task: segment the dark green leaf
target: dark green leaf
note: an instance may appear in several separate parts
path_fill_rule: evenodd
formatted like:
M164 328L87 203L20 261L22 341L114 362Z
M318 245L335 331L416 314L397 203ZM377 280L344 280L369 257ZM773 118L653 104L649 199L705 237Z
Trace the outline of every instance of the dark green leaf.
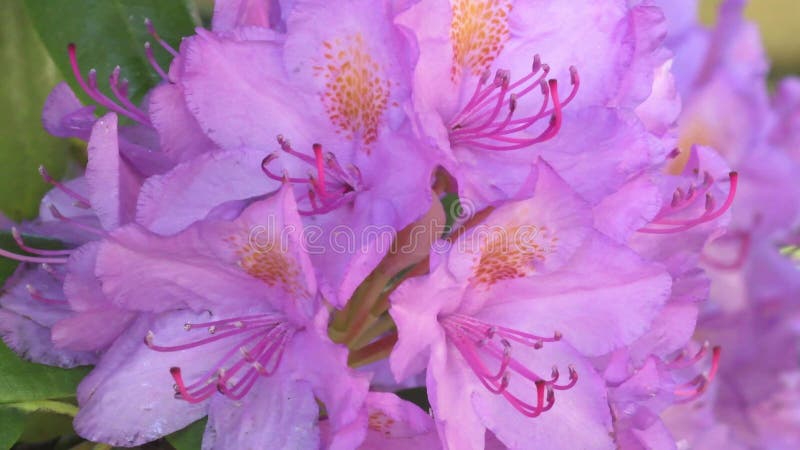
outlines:
M4 344L0 342L0 403L12 403L70 397L75 395L77 385L88 372L89 368L84 367L72 369L64 369L37 364L25 361L20 358Z
M397 396L403 399L411 402L417 405L426 412L430 410L431 406L427 394L427 389L423 387L406 389L395 392Z
M199 450L201 447L202 439L207 420L206 418L205 418L191 424L185 428L165 437L169 443L178 450Z
M72 427L72 417L48 412L35 412L27 415L22 433L18 440L21 442L31 443L49 441L59 437L61 435L68 435L73 434Z
M36 171L38 166L43 163L53 176L61 177L68 155L69 142L49 136L43 129L40 118L42 106L48 93L60 78L58 71L45 50L26 15L22 0L8 0L3 2L0 18L0 65L4 68L0 72L0 210L14 220L34 217L38 209L39 199L50 186L43 182Z
M159 81L159 76L150 66L146 58L143 46L145 42L150 41L160 65L167 70L171 56L158 45L148 33L144 23L145 18L150 18L159 34L173 47L177 47L181 37L193 34L194 23L185 1L168 0L25 0L29 14L41 38L59 69L77 92L79 88L72 75L67 52L67 44L76 43L79 63L84 77L92 67L97 70L99 83L107 94L111 95L105 82L115 66L120 65L123 78L130 80L129 89L134 100L140 99L147 90Z
M459 197L455 194L447 194L441 199L443 207L445 212L446 220L446 232L450 231L450 228L454 223L456 219L463 213Z
M25 423L25 416L22 412L12 409L4 408L0 407L0 450L8 450L17 442L23 431Z

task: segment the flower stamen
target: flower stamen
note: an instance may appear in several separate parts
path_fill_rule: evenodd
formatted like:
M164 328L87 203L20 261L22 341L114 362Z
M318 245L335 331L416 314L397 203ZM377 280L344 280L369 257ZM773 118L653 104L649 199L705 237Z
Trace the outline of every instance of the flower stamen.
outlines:
M686 192L679 188L674 193L671 202L662 209L648 225L638 230L639 232L655 234L668 234L686 231L698 225L710 222L722 216L731 206L736 194L738 183L738 172L729 172L730 186L725 200L721 206L717 208L716 201L709 191L715 183L712 176L706 172L699 188L692 184ZM694 218L686 219L672 219L676 214L696 204L700 198L704 198L703 214Z
M572 90L565 100L560 100L557 81L553 79L545 81L550 69L548 65L542 63L536 54L530 73L511 84L509 71L498 70L492 83L486 87L490 74L487 70L480 78L473 95L464 107L449 123L451 145L463 145L470 148L497 151L507 151L520 149L552 139L560 129L562 121L562 110L575 96L581 82L575 67L570 67ZM527 117L512 119L518 108L519 101L537 87L541 87L542 103L537 113ZM534 137L513 137L518 133L523 132L546 116L550 116L550 121L547 127ZM507 113L500 117L503 108L508 108ZM552 101L552 106L548 109L548 101ZM518 92L511 92L519 88Z
M171 46L167 42L163 40L157 32L152 22L149 18L145 18L144 23L148 32L155 40L163 48L168 52L174 57L179 56L179 53Z
M16 227L12 227L11 232L13 238L21 250L37 255L42 256L68 256L72 254L72 250L51 250L39 249L26 245L22 236L18 229Z
M706 374L699 374L688 381L676 387L673 394L679 398L678 403L686 403L694 400L703 394L714 379L719 367L719 362L721 355L721 349L718 345L712 349L711 366ZM696 362L698 361L707 353L707 344L689 361Z
M453 314L439 320L451 343L455 346L485 388L491 393L502 396L513 406L525 416L535 417L552 408L555 401L554 390L564 390L572 388L577 382L578 377L577 372L573 367L569 367L570 380L566 384L558 385L559 371L555 366L552 370L550 379L545 379L529 369L512 356L512 342L538 350L547 342L555 342L561 339L560 333L554 333L552 337L540 336L500 326L489 325L471 317L460 314ZM508 391L512 372L533 383L536 389L536 404L530 404ZM491 370L485 363L486 358L500 362L497 370Z
M58 189L75 200L74 206L85 209L89 209L91 207L90 202L87 198L71 189L62 183L56 180L49 174L44 165L40 165L38 169L40 175L46 183L47 183Z
M191 403L201 402L218 392L234 400L239 400L249 391L260 376L269 377L277 371L287 343L297 329L278 314L263 314L202 323L186 323L183 327L185 331L190 332L206 330L207 335L187 343L170 346L158 345L154 343L155 336L150 330L145 337L145 343L150 349L161 352L175 352L196 348L219 341L239 337L229 350L223 354L205 374L192 383L185 384L180 367L171 367L170 372L175 382L176 396Z
M338 162L332 153L324 153L322 145L317 143L312 146L314 157L309 156L295 151L284 137L278 135L277 139L282 151L291 155L311 166L315 173L310 173L307 178L291 177L287 174L280 176L269 169L269 165L279 157L278 153L274 152L266 156L262 162L262 170L266 176L274 180L296 184L308 184L309 188L305 198L308 202L310 208L298 210L299 214L304 216L322 214L335 210L351 200L354 194L361 189L362 181L360 171L354 166L349 166L346 171Z
M43 294L31 284L27 284L26 289L31 297L35 300L42 303L50 305L57 305L62 306L67 304L66 300L59 299L55 299L47 297Z
M145 113L136 107L128 109L119 105L110 99L98 89L95 69L91 69L88 74L88 82L82 76L77 60L76 46L71 42L68 46L68 54L71 67L76 80L87 95L98 104L112 111L125 116L144 125L150 125L149 119ZM117 89L122 93L118 86L112 86L112 90Z

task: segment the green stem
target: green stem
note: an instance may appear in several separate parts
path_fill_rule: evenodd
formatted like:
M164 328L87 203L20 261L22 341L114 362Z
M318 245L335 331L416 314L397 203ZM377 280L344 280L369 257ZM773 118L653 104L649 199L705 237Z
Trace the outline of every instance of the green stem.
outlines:
M394 322L389 315L377 316L371 326L367 328L352 340L352 348L357 349L363 348L375 339L394 328L395 326Z
M369 278L365 291L359 302L355 305L345 329L344 342L350 344L355 336L359 335L363 329L369 327L372 323L370 319L370 311L378 300L392 277L390 274L386 274L377 269Z
M39 401L34 401L6 404L2 406L20 410L29 413L39 411L48 412L75 417L78 412L78 407L68 403L50 400L41 400Z
M351 352L348 358L348 364L354 368L360 367L385 358L389 356L398 338L397 333L391 333L372 343L367 346L355 351Z

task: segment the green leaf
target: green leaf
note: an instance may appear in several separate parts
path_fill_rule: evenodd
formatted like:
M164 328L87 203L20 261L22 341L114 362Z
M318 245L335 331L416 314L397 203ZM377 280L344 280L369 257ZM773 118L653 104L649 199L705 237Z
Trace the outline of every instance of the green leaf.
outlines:
M45 411L36 411L27 415L22 433L18 440L19 442L36 443L53 440L63 435L70 435L74 433L72 425L72 417Z
M14 409L0 408L0 450L8 450L17 442L23 431L25 423L25 418L24 414Z
M430 411L431 407L428 397L427 393L427 389L424 387L417 388L413 388L405 389L395 392L396 395L401 398L415 404L425 411Z
M89 371L89 367L81 367L73 369L64 369L37 364L25 361L20 358L4 344L0 342L0 403L18 403L71 397L75 395L77 385Z
M208 419L204 418L191 424L185 428L165 437L167 440L176 450L199 450L201 447L202 439L207 420Z
M455 194L446 194L442 199L442 204L445 212L446 220L446 232L449 232L450 228L454 223L456 219L463 213L462 208L459 197Z
M69 142L48 135L42 127L40 118L42 106L50 89L56 84L60 77L57 69L49 57L26 15L22 0L8 0L3 2L0 18L0 64L3 68L0 72L0 210L14 220L34 217L38 210L39 199L50 187L38 176L37 167L43 163L53 176L61 177L68 157Z
M163 69L167 70L171 56L159 46L149 34L144 24L145 18L149 18L162 38L176 49L181 37L192 34L195 25L185 1L162 0L25 0L28 11L38 33L56 64L76 92L81 92L72 74L67 51L68 43L76 43L79 64L85 78L90 68L96 68L98 76L98 83L108 95L107 79L116 65L120 65L123 77L129 79L129 90L134 101L138 101L148 89L155 85L160 79L147 61L143 46L146 41L151 42L157 59Z

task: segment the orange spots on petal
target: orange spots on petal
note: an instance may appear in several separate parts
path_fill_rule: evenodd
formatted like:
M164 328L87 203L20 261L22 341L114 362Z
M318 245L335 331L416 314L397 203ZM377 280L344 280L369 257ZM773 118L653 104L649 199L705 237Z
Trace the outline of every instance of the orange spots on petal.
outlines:
M451 24L450 35L453 47L454 57L451 77L455 80L462 69L470 70L473 75L479 75L490 67L503 48L510 35L508 23L508 17L512 7L510 0L451 0L453 11L453 18Z
M384 435L388 436L392 434L392 429L397 421L384 413L376 410L369 413L368 424L370 429L384 434Z
M556 250L558 243L558 239L546 226L525 225L493 229L489 236L482 239L480 251L473 266L473 275L469 281L480 284L491 285L499 281L525 277L535 272L535 264L544 262L548 255Z
M389 104L391 84L381 67L368 52L361 35L358 33L345 38L322 43L327 50L323 56L326 61L326 65L314 67L315 75L325 80L325 87L322 98L328 117L339 133L349 140L360 139L364 144L368 145L376 141L378 137L380 121Z
M282 251L280 243L276 242L251 242L247 233L228 237L223 239L232 246L238 258L238 265L251 276L260 280L271 287L277 286L283 288L289 294L301 294L305 290L300 281L302 276L300 268L294 259Z

